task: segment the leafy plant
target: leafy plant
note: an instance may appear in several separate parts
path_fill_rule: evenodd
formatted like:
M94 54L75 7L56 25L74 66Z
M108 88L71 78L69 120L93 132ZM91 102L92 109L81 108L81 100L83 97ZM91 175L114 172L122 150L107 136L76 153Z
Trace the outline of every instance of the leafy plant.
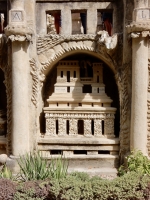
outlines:
M42 159L39 152L32 153L30 152L31 153L27 153L24 155L19 157L18 162L20 169L20 174L21 178L25 181L34 180L43 180L49 177L50 175L50 166L47 162L47 160Z
M11 170L10 170L5 164L0 172L0 178L12 179L13 177Z
M20 169L20 174L21 178L25 181L36 180L44 180L48 178L49 177L57 179L64 178L67 174L68 167L68 163L66 159L62 157L62 156L56 159L51 159L51 161L49 162L45 159L42 158L39 152L37 152L32 153L28 153L24 155L19 158L18 162Z
M55 159L51 159L50 168L50 173L52 178L60 180L61 179L65 177L66 177L68 169L68 160L67 162L66 158L64 158L61 156Z
M143 174L150 174L150 161L146 156L145 157L141 151L132 151L130 155L126 157L127 163L121 166L118 171L119 176L121 176L128 172L133 172L131 171L138 172L139 172Z

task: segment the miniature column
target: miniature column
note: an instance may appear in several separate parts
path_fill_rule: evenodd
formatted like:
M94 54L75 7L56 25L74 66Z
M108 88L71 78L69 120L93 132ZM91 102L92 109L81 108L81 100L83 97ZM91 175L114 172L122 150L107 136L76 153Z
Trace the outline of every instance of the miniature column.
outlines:
M66 135L66 119L60 118L58 120L58 135Z
M78 131L77 128L77 124L78 120L76 119L70 119L69 122L70 127L69 131L69 135L77 135Z
M102 136L102 120L100 119L94 119L94 136Z
M28 53L29 41L29 37L31 40L31 32L30 34L26 25L26 18L24 8L24 0L10 0L11 9L9 12L9 23L5 30L5 34L9 37L8 38L12 43L12 59L11 57L12 65L12 141L11 139L12 147L12 152L13 156L18 156L24 154L29 151L29 109L28 100L29 96L28 91L28 86L29 64L29 57Z
M61 28L61 34L66 35L71 35L72 33L72 21L71 10L66 7L63 9L62 8L61 15L61 20L62 18L61 23L62 21Z
M111 137L109 138L115 137L114 134L114 118L106 118L104 121L104 135L107 137Z
M55 136L56 134L56 119L48 116L51 114L46 113L46 117L45 115L46 121L46 135Z
M145 154L147 154L147 104L148 74L148 41L150 26L150 22L149 15L150 9L148 6L148 0L135 0L134 4L135 8L133 12L133 22L129 25L127 27L130 34L132 38L132 93L131 116L131 127L130 146L131 150L135 149L136 150L140 150Z
M91 119L84 119L84 134L85 136L89 136L92 135L91 128Z

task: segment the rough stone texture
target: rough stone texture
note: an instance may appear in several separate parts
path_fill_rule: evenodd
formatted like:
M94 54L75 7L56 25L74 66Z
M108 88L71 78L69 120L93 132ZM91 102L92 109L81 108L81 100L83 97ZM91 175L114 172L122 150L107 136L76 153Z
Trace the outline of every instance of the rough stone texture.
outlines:
M128 0L92 1L66 1L40 0L36 1L32 0L12 0L8 2L0 0L0 13L8 13L7 26L5 29L5 35L0 35L0 67L4 72L7 98L7 136L6 140L0 138L1 149L0 153L4 153L5 147L8 155L12 154L16 156L27 151L39 148L38 142L41 137L51 137L48 133L55 136L55 124L52 117L48 115L45 121L43 108L51 104L51 109L57 101L56 97L49 103L45 100L55 91L54 83L64 84L65 79L56 78L57 74L56 69L59 61L64 60L78 60L78 56L83 54L84 60L92 57L92 62L99 63L104 62L113 72L118 89L119 97L119 107L120 117L116 120L120 121L120 133L118 134L120 139L120 148L111 152L119 154L121 158L133 148L142 150L145 155L147 153L146 142L150 153L150 145L149 114L150 101L149 94L149 82L148 59L150 55L150 50L148 53L148 42L150 27L149 13L150 7L148 0L138 0L140 1ZM100 30L97 34L97 11L112 13L113 34L110 36L106 31ZM72 19L71 13L78 13L78 17L83 12L87 14L86 34L76 34L72 35L72 24L75 24L76 18ZM70 119L70 128L69 135L73 137L77 134L77 121L74 117ZM58 23L54 20L56 12L61 14L61 20L59 23L60 34L56 34ZM97 130L102 128L99 120L93 124L96 128L95 135L98 137L102 132ZM64 123L64 115L61 121L61 131L59 130L60 138L66 130ZM97 154L97 150L92 149L87 149L87 154L91 156ZM90 130L88 126L90 119L86 119L85 128L90 136ZM110 121L106 123L108 127L107 131L114 126ZM63 153L72 155L74 150L72 148L68 154L66 148ZM89 105L87 102L84 108L88 113ZM74 83L77 79L71 78L69 83ZM108 102L104 102L104 107L109 107ZM74 108L81 102L74 102ZM79 27L83 20L79 19ZM62 113L58 107L58 115ZM88 99L88 95L85 95L85 99ZM51 19L46 17L51 15ZM78 91L80 87L76 85ZM70 92L73 87L70 86ZM48 148L46 153L48 154Z

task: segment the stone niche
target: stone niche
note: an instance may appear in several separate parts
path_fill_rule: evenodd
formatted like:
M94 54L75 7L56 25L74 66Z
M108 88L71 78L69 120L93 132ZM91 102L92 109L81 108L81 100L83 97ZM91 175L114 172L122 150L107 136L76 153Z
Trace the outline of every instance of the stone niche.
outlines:
M105 92L105 86L103 82L103 65L101 62L92 64L85 60L80 61L74 60L64 60L58 62L57 69L57 75L56 82L54 85L54 91L47 100L48 104L48 107L44 107L46 126L46 134L38 140L38 147L44 157L50 158L58 155L56 154L61 154L72 160L77 159L75 164L80 166L79 159L81 163L86 158L85 162L86 162L90 159L91 167L93 163L92 159L97 159L97 163L101 157L106 158L107 162L112 158L112 167L116 166L115 159L118 159L119 143L119 139L115 138L114 129L114 123L116 108L111 107L112 100ZM74 162L71 162L72 168L74 167ZM86 164L83 162L85 167Z

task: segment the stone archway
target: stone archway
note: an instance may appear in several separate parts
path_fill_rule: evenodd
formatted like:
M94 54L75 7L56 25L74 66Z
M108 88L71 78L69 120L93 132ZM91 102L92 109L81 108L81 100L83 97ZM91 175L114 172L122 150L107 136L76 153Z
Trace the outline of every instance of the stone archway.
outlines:
M121 65L122 61L122 35L115 35L112 37L105 35L105 31L101 31L98 35L73 35L69 36L53 35L47 35L43 37L39 37L37 43L38 60L34 59L30 60L30 64L32 69L31 74L33 79L32 96L32 101L37 108L38 100L40 95L39 92L43 86L43 82L48 73L52 70L56 63L67 56L72 55L76 53L85 53L93 56L101 60L108 65L115 75L116 81L118 87L120 103L120 143L121 149L120 147L121 154L125 154L129 149L129 139L130 121L129 123L130 115L130 95L128 89L130 83L129 78L129 68L130 64Z

